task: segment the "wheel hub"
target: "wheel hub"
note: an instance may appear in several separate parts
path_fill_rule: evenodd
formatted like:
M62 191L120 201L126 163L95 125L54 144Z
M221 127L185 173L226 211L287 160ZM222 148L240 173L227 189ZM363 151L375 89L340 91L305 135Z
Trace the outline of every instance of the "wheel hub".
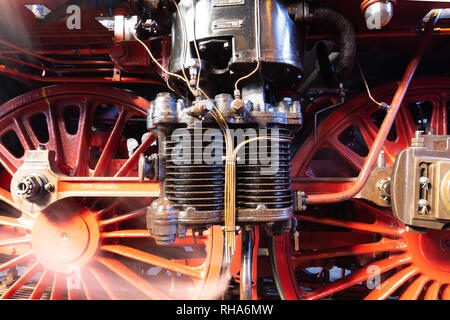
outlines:
M412 257L415 262L420 263L422 268L426 268L426 273L430 272L434 273L439 272L439 276L438 279L448 279L450 276L450 232L447 230L429 230L424 234L407 234L408 243L411 250Z
M83 266L90 260L97 250L99 239L99 230L95 215L96 214L84 208L81 213L65 213L53 212L49 214L40 214L32 230L32 243L33 249L39 261L48 268L54 271L67 273L73 271L74 268L78 268Z

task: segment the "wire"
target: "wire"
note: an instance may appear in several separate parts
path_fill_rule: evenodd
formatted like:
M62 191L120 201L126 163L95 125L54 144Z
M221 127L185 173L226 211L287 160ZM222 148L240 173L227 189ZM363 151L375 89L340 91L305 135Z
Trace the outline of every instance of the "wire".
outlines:
M371 94L370 90L362 70L359 60L357 58L358 69L359 67L360 74L365 85L369 98L376 104L381 108L384 109L390 108L389 107L386 103L375 100Z
M255 13L254 11L255 19L255 43L256 57L255 59L257 63L255 69L248 74L238 79L235 83L235 90L237 93L238 89L238 85L241 81L246 79L250 77L257 72L260 66L261 55L260 48L261 50L260 39L260 29L261 23L260 25L259 4L259 0L255 0Z
M174 73L170 72L163 67L157 60L153 55L148 47L142 40L138 38L136 29L134 35L136 40L143 46L151 58L154 63L165 73L170 76L180 79L185 82L186 82L186 79L179 75Z
M254 141L263 140L276 140L280 142L289 142L293 141L291 139L281 138L276 138L264 136L262 137L257 137L246 140L242 142L234 149L233 154L233 158L237 159L237 154L242 147L247 144Z
M196 22L195 24L196 18L196 6L194 0L192 0L193 16L193 38L194 46L197 56L199 65L199 69L197 75L196 89L199 90L199 87L200 77L202 69L200 55L197 45L196 40Z
M225 235L225 251L224 258L226 264L229 264L236 248L236 239L235 235L236 215L236 157L233 151L233 142L228 125L222 114L215 104L203 90L199 88L200 92L207 98L212 105L214 109L211 113L212 116L220 126L224 134L226 151L225 164L225 174L224 197L224 221L225 227L224 231Z

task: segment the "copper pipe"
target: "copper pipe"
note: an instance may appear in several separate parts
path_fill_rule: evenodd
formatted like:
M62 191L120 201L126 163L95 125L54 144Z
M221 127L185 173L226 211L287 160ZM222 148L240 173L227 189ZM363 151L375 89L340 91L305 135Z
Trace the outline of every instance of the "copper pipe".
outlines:
M410 83L421 60L423 54L433 34L434 28L443 9L435 10L434 16L428 21L423 38L414 56L408 65L402 80L384 119L377 136L372 146L369 154L360 172L354 185L345 191L329 194L310 195L305 198L305 204L333 203L345 201L350 199L358 193L364 186L374 166L388 134L407 91Z

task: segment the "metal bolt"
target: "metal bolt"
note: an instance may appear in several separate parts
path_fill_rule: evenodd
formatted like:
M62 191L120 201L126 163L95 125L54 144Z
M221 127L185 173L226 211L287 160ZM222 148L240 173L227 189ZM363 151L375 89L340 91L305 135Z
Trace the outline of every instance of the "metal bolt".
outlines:
M428 177L423 176L419 178L419 183L423 189L428 189L428 188L430 181Z
M391 178L389 177L385 178L387 179L382 179L378 181L376 185L378 194L385 200L389 200L391 195L390 196Z
M68 239L68 237L67 233L63 232L60 234L60 237L61 241L66 242Z
M425 199L419 199L418 204L419 210L419 214L427 214L428 212L428 201Z
M377 161L377 167L380 168L386 168L386 161L385 152L382 150L381 150L378 156Z
M16 187L18 191L16 191L18 196L29 201L34 201L40 199L45 196L46 192L48 192L45 187L47 183L47 179L43 176L39 174L31 174L21 178L18 182Z
M417 130L415 133L414 137L411 140L411 147L423 147L424 145L424 139L422 135L422 131Z
M49 192L53 192L55 189L55 185L51 183L47 183L44 187L45 190Z

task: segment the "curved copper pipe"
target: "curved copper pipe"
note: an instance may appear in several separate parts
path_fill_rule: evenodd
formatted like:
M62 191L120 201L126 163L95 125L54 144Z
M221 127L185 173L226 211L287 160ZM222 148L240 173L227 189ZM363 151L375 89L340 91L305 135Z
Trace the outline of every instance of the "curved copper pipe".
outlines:
M345 201L350 199L358 193L364 186L374 166L385 141L394 121L410 83L421 60L423 54L433 33L435 27L439 19L442 9L435 11L434 16L428 21L423 38L414 56L408 65L402 80L398 88L381 126L377 136L372 146L369 154L359 174L355 183L348 189L344 191L335 193L327 194L308 195L305 200L305 204L333 203Z

